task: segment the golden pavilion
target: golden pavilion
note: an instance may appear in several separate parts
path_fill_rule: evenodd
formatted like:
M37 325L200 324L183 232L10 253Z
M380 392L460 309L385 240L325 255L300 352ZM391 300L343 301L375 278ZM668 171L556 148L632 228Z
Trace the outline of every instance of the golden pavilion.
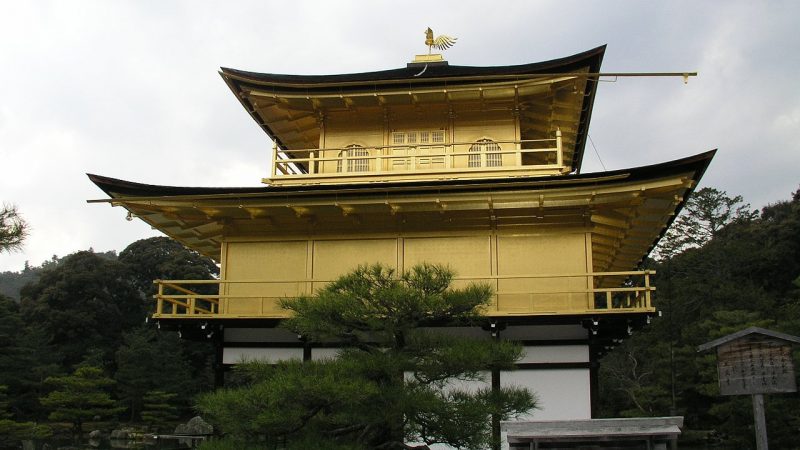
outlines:
M247 358L275 361L287 358L313 359L331 356L337 349L311 345L276 325L287 315L277 304L278 299L309 293L362 264L381 263L401 271L422 262L447 264L457 273L457 283L484 282L494 286L495 295L483 326L459 330L472 336L501 337L522 342L527 352L514 371L491 373L492 385L516 384L529 387L539 395L538 420L589 420L596 409L598 360L605 352L656 316L650 272L639 268L695 187L714 155L713 151L655 165L595 173L580 172L605 46L560 59L514 66L480 67L450 65L440 58L425 58L394 70L334 75L281 75L222 68L219 73L245 111L274 143L262 186L234 188L154 186L89 174L89 178L108 195L106 201L219 263L221 271L219 280L156 280L158 291L152 321L188 336L216 341L221 369Z

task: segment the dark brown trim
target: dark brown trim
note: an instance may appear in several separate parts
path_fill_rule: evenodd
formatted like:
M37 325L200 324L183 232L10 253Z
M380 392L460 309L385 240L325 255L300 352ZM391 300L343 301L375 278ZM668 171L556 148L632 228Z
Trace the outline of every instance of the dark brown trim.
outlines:
M592 418L596 418L599 414L599 362L592 358L594 360L590 362L590 413Z
M535 347L540 346L569 346L567 345L576 346L585 346L589 345L589 339L554 339L552 340L526 340L514 341L524 346L531 346Z
M224 342L224 347L249 348L303 348L305 343L298 341L296 342Z
M216 389L224 387L225 374L225 366L223 362L224 346L223 342L221 337L215 339L214 346L215 344L215 352L213 365L214 379L214 386Z
M520 363L515 365L516 370L547 370L570 369L591 369L591 362L559 362L557 363Z

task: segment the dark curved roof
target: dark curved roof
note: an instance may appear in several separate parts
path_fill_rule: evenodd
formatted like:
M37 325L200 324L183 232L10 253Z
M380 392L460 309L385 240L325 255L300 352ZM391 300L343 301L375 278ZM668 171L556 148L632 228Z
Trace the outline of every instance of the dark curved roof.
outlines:
M259 73L221 67L222 73L244 81L262 84L285 84L296 85L308 88L324 84L388 82L401 80L406 81L411 80L416 82L434 79L445 79L459 77L482 77L524 75L533 75L541 73L567 73L589 66L589 72L598 72L600 67L606 46L605 45L567 57L545 61L520 65L498 66L459 66L444 64L429 64L424 73L418 75L423 64L410 64L404 68L388 70L346 74L318 75L299 75Z
M474 189L493 188L512 188L518 185L540 185L542 188L567 184L573 186L598 185L621 180L630 181L651 179L656 177L686 172L695 172L694 179L699 181L717 150L712 150L707 152L688 157L653 165L611 171L547 177L519 177L504 179L425 180L419 181L352 184L304 185L306 186L286 185L248 187L184 187L152 185L133 182L92 174L87 174L90 180L112 198L191 196L201 195L206 196L276 194L294 194L336 192L342 193L351 192L356 193L373 191L402 190L416 191L461 190L466 191Z
M420 87L439 86L454 82L461 84L478 83L489 80L527 79L533 76L573 72L583 70L593 73L599 73L606 46L602 46L570 56L551 60L520 65L496 66L459 66L439 63L433 64L409 64L406 68L360 73L321 75L299 75L260 73L222 67L220 74L247 112L280 147L285 148L285 144L272 125L264 120L243 93L247 90L267 87L278 88L281 92L309 94L334 89L340 93L362 89L366 86L379 85L383 88L406 87L411 83ZM571 164L575 171L580 171L598 82L589 82L583 99Z

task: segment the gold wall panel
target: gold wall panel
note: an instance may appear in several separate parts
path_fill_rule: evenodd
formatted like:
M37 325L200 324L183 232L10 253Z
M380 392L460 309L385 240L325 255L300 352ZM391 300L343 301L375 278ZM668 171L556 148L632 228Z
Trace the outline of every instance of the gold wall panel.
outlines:
M224 314L245 314L277 312L276 299L309 293L361 265L381 263L402 271L422 262L446 265L456 273L455 287L462 287L472 282L487 282L499 294L491 309L503 313L578 311L590 309L591 295L587 293L591 280L581 274L587 274L586 233L571 232L562 234L521 235L487 234L451 236L376 237L368 239L316 239L281 242L228 242L224 271L226 282L223 293L233 297L222 303Z
M321 285L351 271L361 265L380 263L388 267L397 268L397 239L367 239L363 240L318 240L313 242L313 280L322 280Z
M587 273L586 235L582 233L573 234L556 234L525 236L498 236L497 247L498 276L580 274ZM583 292L588 288L587 277L567 277L556 276L544 278L517 278L499 279L498 284L498 309L506 312L524 311L549 312L547 311L579 310L589 308L589 295Z
M417 264L424 263L439 264L447 266L455 272L456 277L477 277L488 276L492 275L491 241L492 237L488 235L482 236L437 237L404 238L404 265L407 270ZM454 281L453 286L458 287L466 285L468 281ZM485 282L492 282L488 278Z
M280 311L276 300L285 297L292 297L307 292L310 288L307 283L295 281L306 279L308 242L304 241L291 241L287 242L235 242L227 244L226 264L224 268L224 279L233 282L223 285L223 294L237 297L223 303L223 309L226 314L244 314L274 312ZM269 281L282 281L275 284Z

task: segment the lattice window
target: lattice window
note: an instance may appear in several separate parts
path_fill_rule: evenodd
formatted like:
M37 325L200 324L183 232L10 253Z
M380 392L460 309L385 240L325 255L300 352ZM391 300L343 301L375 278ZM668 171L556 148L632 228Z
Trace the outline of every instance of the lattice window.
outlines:
M369 171L369 158L358 158L369 156L369 151L362 146L355 144L349 146L338 154L340 159L337 162L337 172L342 172L342 159L347 158L347 172L364 172Z
M497 143L489 139L481 139L470 146L469 151L471 153L468 157L468 167L481 167L481 154L485 154L486 162L486 167L498 167L502 166L502 154L499 153L501 149Z
M393 147L390 152L394 157L391 163L392 170L406 170L410 168L412 159L416 158L414 163L416 168L422 169L441 168L445 166L445 159L442 155L445 151L446 134L444 130L414 130L410 131L392 131L390 140Z

